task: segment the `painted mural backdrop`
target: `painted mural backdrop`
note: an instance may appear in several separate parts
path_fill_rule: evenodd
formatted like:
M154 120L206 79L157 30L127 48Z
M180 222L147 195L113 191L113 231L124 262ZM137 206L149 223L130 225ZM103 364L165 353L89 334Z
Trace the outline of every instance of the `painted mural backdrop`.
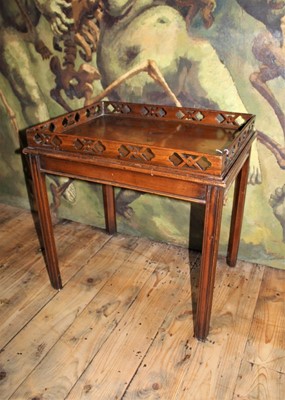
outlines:
M281 0L172 0L165 1L137 0L72 0L14 0L0 3L0 136L1 144L0 174L1 180L0 201L20 206L29 206L20 152L19 132L32 125L103 98L134 102L145 102L161 104L173 104L175 98L183 105L253 113L257 115L258 140L253 147L247 200L240 252L241 258L284 269L285 241L285 99L285 2ZM117 190L118 225L121 232L145 235L155 239L188 245L189 231L189 205L185 202L141 194L126 190ZM69 218L104 227L101 186L49 176L50 198L55 218ZM224 209L221 252L225 250L229 224L231 192Z

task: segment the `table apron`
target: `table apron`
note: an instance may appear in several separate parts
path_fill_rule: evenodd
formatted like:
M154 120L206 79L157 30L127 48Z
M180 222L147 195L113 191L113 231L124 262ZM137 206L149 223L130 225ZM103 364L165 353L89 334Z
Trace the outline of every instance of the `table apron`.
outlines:
M202 203L206 203L206 194L208 185L206 184L188 181L184 179L183 180L174 175L168 176L158 176L155 171L134 171L125 169L121 169L111 166L94 165L85 163L80 161L68 160L58 160L54 158L46 156L41 156L39 160L40 164L41 172L73 178L102 184L106 184L118 187L141 191L153 194L156 194L188 201Z

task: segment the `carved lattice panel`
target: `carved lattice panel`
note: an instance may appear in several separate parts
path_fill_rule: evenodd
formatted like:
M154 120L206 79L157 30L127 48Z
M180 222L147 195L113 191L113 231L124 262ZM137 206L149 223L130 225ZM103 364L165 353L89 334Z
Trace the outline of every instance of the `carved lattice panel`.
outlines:
M216 118L215 118L218 123L228 125L234 125L239 126L243 125L246 121L244 117L242 115L223 113L221 112L217 114Z
M57 135L53 135L45 133L37 132L34 136L34 142L38 145L51 147L55 149L60 149L62 144L62 139Z
M59 149L61 147L62 143L62 141L60 137L56 135L54 136L53 136L51 140L51 144L54 148Z
M203 121L205 117L203 113L201 111L193 110L179 109L176 114L176 117L179 119L184 120L188 120L192 121L201 122Z
M36 144L46 146L51 144L51 139L52 135L46 133L42 133L38 132L34 135L34 137L33 139Z
M121 158L134 160L143 161L151 161L155 156L155 155L150 148L138 146L125 145L121 145L119 149L118 150L120 157Z
M106 106L106 111L108 111L110 113L116 113L129 114L131 111L131 109L129 105L125 103L117 103L113 102L115 103L107 103Z
M143 106L140 111L142 116L149 117L153 117L162 118L167 114L165 109L163 107L159 106Z
M89 139L82 139L77 138L73 143L75 149L82 152L99 154L100 155L104 152L106 148L101 141L96 141Z
M102 110L100 105L99 104L95 104L91 106L88 106L85 110L85 116L88 118L97 116L101 114L101 110Z
M173 166L174 166L178 168L186 168L195 169L203 171L207 170L211 165L210 161L204 156L200 156L188 154L183 154L175 152L169 157L169 159Z
M72 113L67 115L63 118L62 123L63 127L65 127L65 128L73 125L79 122L80 118L80 116L79 112L75 112L77 113Z

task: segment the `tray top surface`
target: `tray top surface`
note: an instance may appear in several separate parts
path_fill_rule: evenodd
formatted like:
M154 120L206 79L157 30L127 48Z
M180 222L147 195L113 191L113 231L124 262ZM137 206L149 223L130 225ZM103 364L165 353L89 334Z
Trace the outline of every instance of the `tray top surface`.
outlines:
M117 163L133 163L151 167L165 167L178 169L187 173L192 170L200 173L224 176L248 142L254 140L254 116L250 114L236 113L211 110L202 110L176 107L114 102L107 101L94 104L37 125L27 130L27 137L28 147L25 152L42 152L55 155L64 152L65 157L86 156L93 161L104 158Z
M72 128L65 130L65 134L74 136L95 139L113 141L124 143L131 143L137 145L152 146L164 148L173 148L188 152L192 151L209 154L216 154L218 150L223 151L229 147L238 133L238 129L194 124L188 122L174 121L166 121L160 120L156 121L139 118L129 118L125 116L104 115Z

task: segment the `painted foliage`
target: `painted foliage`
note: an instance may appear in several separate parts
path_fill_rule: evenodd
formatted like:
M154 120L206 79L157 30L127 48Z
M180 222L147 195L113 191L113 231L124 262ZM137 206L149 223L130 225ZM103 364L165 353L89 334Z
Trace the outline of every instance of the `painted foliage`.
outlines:
M19 147L19 132L32 125L103 98L134 102L169 104L253 113L257 115L258 140L253 147L247 200L240 253L241 258L284 269L285 239L285 143L284 91L285 87L285 2L281 0L169 0L165 1L147 0L65 0L16 0L0 3L0 109L1 121L0 200L12 204L29 206ZM146 235L152 238L187 245L189 236L189 205L185 202L141 194L127 190L117 190L118 229L123 232ZM50 198L56 218L70 218L102 227L104 224L100 186L49 176ZM229 225L231 193L224 209L221 252L225 249ZM197 215L197 230L200 223Z

